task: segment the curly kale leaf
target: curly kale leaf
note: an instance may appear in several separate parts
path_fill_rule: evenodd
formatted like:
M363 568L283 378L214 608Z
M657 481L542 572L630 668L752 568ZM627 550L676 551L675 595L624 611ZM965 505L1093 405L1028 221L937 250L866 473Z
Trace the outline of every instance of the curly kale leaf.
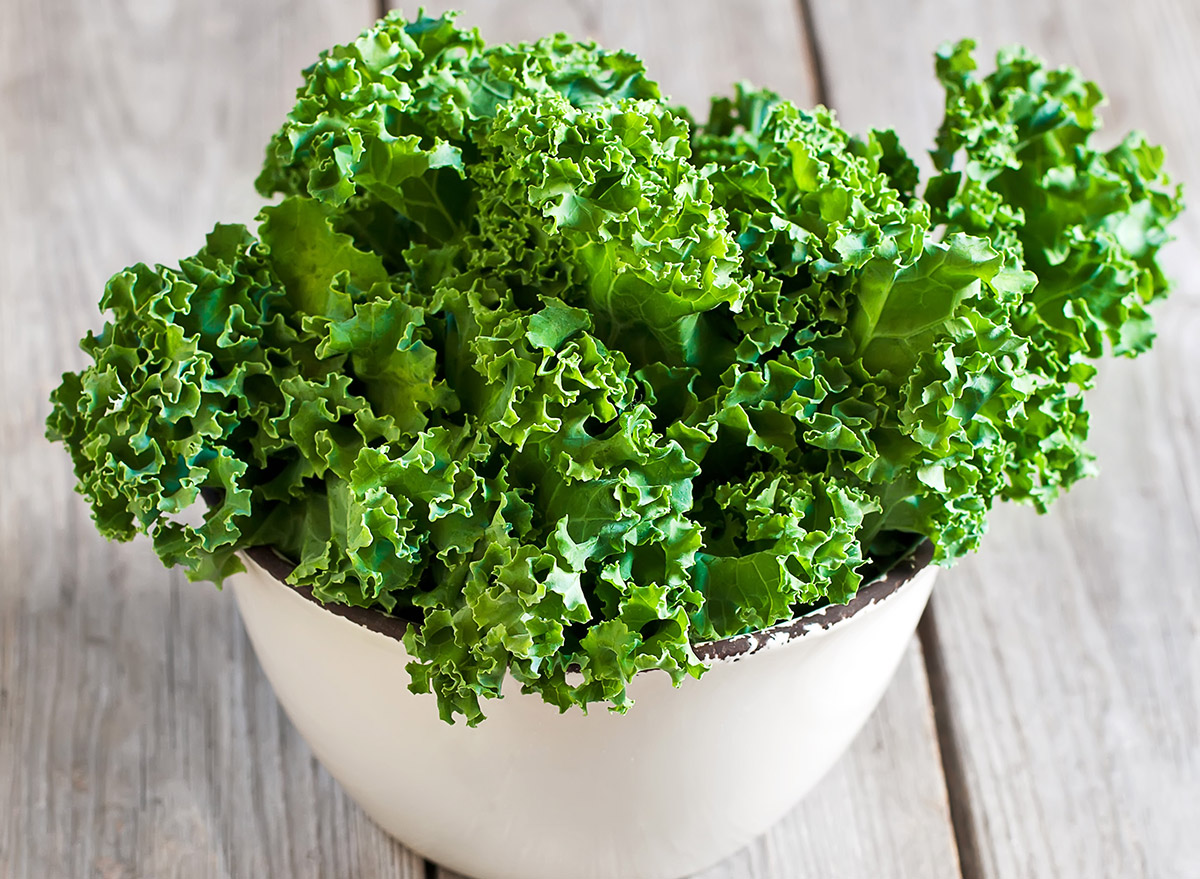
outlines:
M121 540L147 532L164 561L216 581L239 569L238 551L268 545L295 564L288 582L310 587L317 599L379 609L405 619L412 688L436 693L442 717L476 723L508 677L562 709L601 702L625 711L631 677L658 668L676 681L704 672L693 644L773 625L819 603L849 601L864 578L926 538L943 564L976 547L994 501L1013 498L1044 506L1090 469L1084 401L1100 353L1139 354L1153 340L1147 306L1168 290L1157 256L1182 205L1162 170L1162 152L1133 135L1106 152L1092 145L1099 91L1072 70L1049 70L1021 49L999 54L997 71L979 78L968 41L939 50L937 72L946 89L946 111L923 196L916 168L890 130L852 137L826 108L803 110L771 92L740 85L700 123L667 105L634 56L555 36L530 44L490 46L447 16L406 21L395 13L308 68L294 108L270 143L258 189L285 198L263 209L257 231L222 225L179 268L136 266L113 277L102 297L110 322L82 343L94 362L55 390L47 434L65 443L101 533ZM184 516L203 494L208 504L201 520Z

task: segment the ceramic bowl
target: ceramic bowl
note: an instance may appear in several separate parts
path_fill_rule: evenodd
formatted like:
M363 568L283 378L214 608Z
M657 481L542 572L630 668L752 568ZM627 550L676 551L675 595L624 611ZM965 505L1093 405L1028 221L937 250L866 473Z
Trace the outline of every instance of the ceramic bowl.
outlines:
M760 632L697 646L709 670L675 689L662 671L640 672L629 685L636 703L624 716L596 707L586 715L575 708L565 714L513 686L483 705L488 718L475 728L440 721L433 696L409 693L401 622L371 611L321 605L303 591L283 584L290 565L266 549L251 550L233 588L247 631L280 703L325 767L379 825L421 855L476 879L672 879L703 869L742 847L775 823L821 778L848 746L882 696L923 611L936 573L927 544L883 578L863 587L850 605L830 606Z

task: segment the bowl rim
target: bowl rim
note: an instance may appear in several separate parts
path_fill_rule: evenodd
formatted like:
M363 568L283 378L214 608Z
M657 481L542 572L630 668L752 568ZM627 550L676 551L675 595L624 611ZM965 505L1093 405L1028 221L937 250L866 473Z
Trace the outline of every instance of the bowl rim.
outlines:
M828 630L849 620L865 609L888 599L930 566L935 551L929 539L923 539L886 572L861 587L846 604L828 604L761 630L693 644L692 648L698 659L707 663L738 660L756 653L797 640L811 633ZM377 609L323 602L314 595L311 587L290 584L285 581L296 566L269 546L256 546L239 551L272 578L324 610L400 643L410 622Z

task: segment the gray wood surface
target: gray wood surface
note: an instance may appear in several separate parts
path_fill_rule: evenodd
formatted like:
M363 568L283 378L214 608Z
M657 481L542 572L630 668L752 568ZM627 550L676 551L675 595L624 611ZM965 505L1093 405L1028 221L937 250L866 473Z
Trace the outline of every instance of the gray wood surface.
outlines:
M943 879L960 876L958 859L950 823L920 645L914 640L882 703L845 756L808 797L758 842L695 879L802 879L824 877Z
M259 202L251 187L263 144L289 104L299 71L321 48L349 37L374 17L371 0L140 0L0 0L0 585L0 879L179 877L425 877L427 865L376 829L319 766L280 711L255 661L229 596L164 572L145 543L110 547L97 536L73 487L66 456L41 438L47 396L62 370L83 364L75 341L101 320L94 306L105 278L124 264L191 253L214 220L248 220ZM997 510L985 550L943 578L922 645L912 644L894 684L855 745L813 794L762 840L702 875L703 879L798 879L802 877L1195 877L1200 871L1200 731L1200 388L1200 213L1192 213L1168 261L1181 285L1160 315L1162 332L1156 352L1137 362L1108 363L1094 396L1093 442L1104 472L1040 519L1027 510ZM1014 40L1085 69L1110 93L1109 130L1142 127L1171 148L1171 167L1186 181L1200 183L1200 7L1192 0L980 4L951 0L810 0L811 16L795 0L459 0L455 5L491 39L532 38L557 29L639 51L673 98L702 112L704 97L745 76L807 103L824 96L851 129L892 124L912 146L930 142L940 110L930 53L940 39L976 33L987 49Z
M1157 313L1160 333L1154 352L1136 361L1106 361L1091 400L1093 450L1099 455L1100 477L1081 484L1043 518L1026 509L996 509L983 550L949 573L935 593L932 646L946 671L941 711L949 717L961 775L951 778L967 877L1200 877L1200 576L1200 275L1200 211L1184 217L1166 260L1179 286ZM937 41L971 35L979 38L985 64L997 46L1021 41L1054 63L1080 66L1111 98L1105 114L1108 141L1136 127L1168 148L1168 166L1196 200L1200 191L1200 4L1187 0L967 3L895 2L884 17L871 0L814 0L814 22L823 57L831 100L850 127L895 125L906 143L927 143L941 112L929 51Z
M534 40L560 30L578 39L593 39L605 47L629 49L639 54L670 100L705 115L711 95L729 93L731 84L740 79L773 84L776 89L805 105L817 100L817 74L810 55L800 6L793 0L739 0L735 5L719 0L462 0L432 0L424 2L384 1L412 17L421 6L431 15L454 9L462 12L460 23L478 27L488 41Z
M424 876L424 864L378 831L319 767L281 712L251 653L230 596L165 573L146 544L107 546L91 527L62 451L41 439L47 396L62 370L83 364L76 340L100 322L95 304L106 276L133 261L192 253L217 217L250 219L258 200L251 187L266 139L290 104L300 69L335 38L352 33L371 17L370 4L344 0L165 2L2 0L0 6L0 463L0 878L76 879Z

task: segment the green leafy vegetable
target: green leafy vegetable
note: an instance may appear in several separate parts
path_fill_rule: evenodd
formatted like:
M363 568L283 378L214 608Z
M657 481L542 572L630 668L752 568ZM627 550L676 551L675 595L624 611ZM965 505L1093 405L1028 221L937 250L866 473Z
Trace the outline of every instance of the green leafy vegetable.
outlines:
M740 86L700 123L667 105L634 56L555 36L532 44L489 46L448 17L407 22L394 14L308 68L294 109L270 144L258 189L284 198L263 210L257 231L218 225L201 251L175 268L137 266L113 277L101 301L112 320L82 344L95 363L56 389L47 433L67 446L101 532L122 540L148 532L164 561L216 581L239 569L238 550L269 545L296 564L290 582L311 586L320 600L372 607L406 618L413 688L436 693L443 717L476 723L507 675L560 708L602 701L624 710L630 676L657 667L676 680L703 672L692 644L774 624L818 603L848 601L867 570L880 570L922 538L945 564L977 546L993 501L1012 498L1044 506L1089 470L1083 400L1101 353L1139 354L1153 338L1146 306L1168 289L1156 258L1181 203L1162 171L1162 152L1133 135L1108 152L1091 145L1100 93L1071 70L1050 70L1020 49L999 54L997 71L978 77L968 41L938 51L937 71L948 98L924 198L915 167L890 131L851 137L825 108L805 111L772 93ZM180 516L204 493L212 500L199 525Z

